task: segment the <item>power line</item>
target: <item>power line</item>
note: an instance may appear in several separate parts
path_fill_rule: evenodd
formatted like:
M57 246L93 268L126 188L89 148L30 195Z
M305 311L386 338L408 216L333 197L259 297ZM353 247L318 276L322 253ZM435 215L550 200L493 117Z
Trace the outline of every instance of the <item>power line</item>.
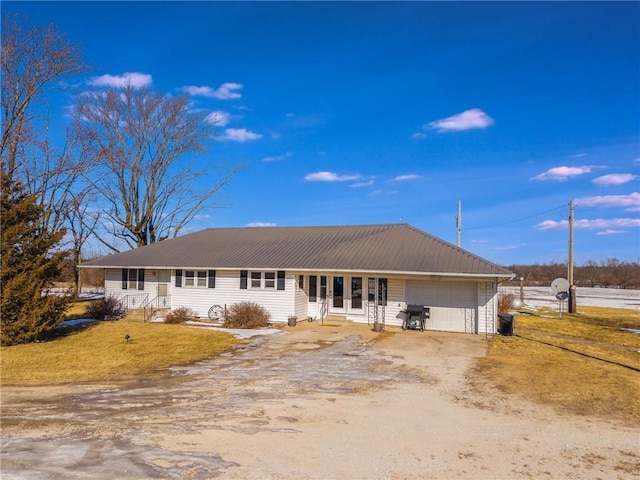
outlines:
M544 211L524 217L495 224L483 226L464 229L464 231L483 229L496 227L509 224L518 222L551 212L561 209L566 208L566 205L562 205L557 207Z

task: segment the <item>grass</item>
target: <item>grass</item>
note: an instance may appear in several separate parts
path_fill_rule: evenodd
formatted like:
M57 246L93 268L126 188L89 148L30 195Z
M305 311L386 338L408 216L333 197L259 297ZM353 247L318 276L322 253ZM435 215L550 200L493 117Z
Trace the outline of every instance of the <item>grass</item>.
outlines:
M122 320L111 322L99 322L72 334L47 342L12 346L0 348L0 380L3 385L42 385L75 382L104 381L126 379L171 366L189 364L231 349L239 341L229 334L182 325L130 322ZM131 340L125 341L125 335L129 335Z
M502 391L523 396L537 402L553 406L563 411L582 415L607 417L640 424L640 339L640 335L620 330L623 328L640 328L640 314L632 310L587 307L581 307L578 314L565 314L561 320L557 313L544 312L516 316L514 320L514 337L495 336L491 341L487 357L479 360L474 373L480 373Z

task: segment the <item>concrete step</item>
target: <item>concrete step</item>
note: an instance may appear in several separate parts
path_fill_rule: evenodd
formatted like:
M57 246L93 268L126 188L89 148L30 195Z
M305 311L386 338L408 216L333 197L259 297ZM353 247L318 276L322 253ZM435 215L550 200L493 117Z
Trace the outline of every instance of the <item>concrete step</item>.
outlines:
M330 315L326 317L325 317L323 322L322 323L322 324L327 325L327 324L336 325L352 325L353 323L352 321L347 319L346 315Z

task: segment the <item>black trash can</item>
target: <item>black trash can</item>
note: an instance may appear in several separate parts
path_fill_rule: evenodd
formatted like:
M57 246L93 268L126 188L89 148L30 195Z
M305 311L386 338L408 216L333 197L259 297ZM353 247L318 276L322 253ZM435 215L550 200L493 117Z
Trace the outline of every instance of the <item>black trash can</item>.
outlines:
M513 325L514 319L513 315L509 314L500 314L498 315L500 322L499 331L501 336L513 336Z

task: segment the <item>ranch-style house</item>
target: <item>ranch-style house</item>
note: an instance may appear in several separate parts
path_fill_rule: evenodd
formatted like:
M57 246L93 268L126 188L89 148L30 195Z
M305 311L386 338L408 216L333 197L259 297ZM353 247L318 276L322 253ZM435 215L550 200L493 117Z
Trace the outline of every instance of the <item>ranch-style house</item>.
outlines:
M273 322L287 322L290 317L323 319L328 316L358 323L382 322L387 325L401 326L407 306L421 305L430 313L425 321L425 329L474 333L496 333L498 283L514 276L510 271L407 224L292 227L211 228L83 263L82 268L101 268L105 270L105 295L117 297L127 306L138 308L156 305L166 308L189 307L204 319L214 306L228 307L242 301L256 302L269 311Z

